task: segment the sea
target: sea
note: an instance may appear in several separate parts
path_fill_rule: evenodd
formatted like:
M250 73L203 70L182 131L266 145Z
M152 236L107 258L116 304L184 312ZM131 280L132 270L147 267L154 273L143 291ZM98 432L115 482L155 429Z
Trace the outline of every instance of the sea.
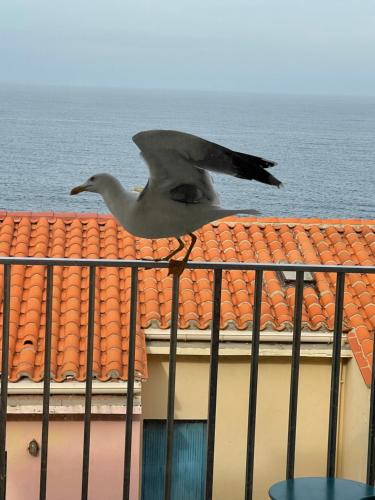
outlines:
M69 191L95 173L108 172L118 177L127 189L141 188L147 181L148 170L131 138L136 132L152 129L172 129L192 133L235 150L264 157L278 162L271 172L285 185L280 189L223 175L214 175L215 186L220 195L221 205L230 208L256 208L266 217L375 218L375 97L276 95L246 93L112 89L39 86L0 85L0 209L7 210L89 212L107 213L107 209L100 196L87 192L71 198Z

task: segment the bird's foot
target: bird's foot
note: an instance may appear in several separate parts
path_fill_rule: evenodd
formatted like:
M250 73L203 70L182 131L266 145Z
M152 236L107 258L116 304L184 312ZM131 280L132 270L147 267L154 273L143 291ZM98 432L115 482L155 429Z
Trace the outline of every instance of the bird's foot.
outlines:
M147 258L143 258L143 257L139 260L142 260L150 262L158 262L164 260L162 259Z
M152 259L146 258L145 258L140 259L149 262L154 262L156 263L162 260L163 259L156 259L150 258ZM155 267L149 267L145 268L141 267L139 269L144 271L148 271L155 270Z
M184 260L175 260L171 259L169 262L168 273L168 275L180 276L184 270L186 266L186 261Z

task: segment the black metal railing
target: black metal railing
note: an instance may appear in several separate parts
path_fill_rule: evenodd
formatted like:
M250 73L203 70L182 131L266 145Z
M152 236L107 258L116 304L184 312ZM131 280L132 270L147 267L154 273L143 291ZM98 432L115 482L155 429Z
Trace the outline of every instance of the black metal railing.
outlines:
M263 276L264 271L297 271L295 300L288 429L286 478L292 478L294 474L300 354L304 272L328 272L337 274L329 419L327 458L327 476L334 477L336 461L340 365L345 275L349 273L375 273L375 267L353 266L332 266L288 264L234 263L219 263L189 262L188 268L213 270L214 276L209 385L205 486L205 500L212 500L213 493L216 405L218 375L222 272L232 270L255 271L255 285L252 334L248 424L246 463L245 500L253 499L254 461L261 307ZM131 463L135 352L138 272L138 268L166 268L169 263L163 262L73 259L17 258L0 257L0 264L4 269L3 302L3 323L1 375L0 454L0 500L5 499L6 483L6 435L9 359L9 331L11 265L41 265L47 267L46 318L41 460L40 479L40 500L46 499L50 386L53 268L58 266L71 267L89 267L88 341L87 353L82 482L81 499L88 500L92 383L92 370L94 341L95 285L96 269L106 267L131 268L131 306L130 311L127 407L125 429L124 476L122 498L129 500ZM167 439L165 469L164 500L171 500L175 388L178 318L179 277L173 277L169 367L167 422ZM375 361L373 360L372 382L369 419L367 482L373 486L375 478Z

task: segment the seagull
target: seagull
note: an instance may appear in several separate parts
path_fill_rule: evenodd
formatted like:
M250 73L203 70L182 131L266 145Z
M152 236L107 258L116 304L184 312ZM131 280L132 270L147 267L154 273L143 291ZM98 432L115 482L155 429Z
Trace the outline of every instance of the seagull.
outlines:
M197 239L194 231L211 221L235 214L243 214L258 215L258 211L254 209L228 209L220 207L218 195L214 189L210 171L229 175L243 179L252 180L279 187L283 184L266 170L277 163L259 157L235 151L188 133L168 130L151 130L138 133L132 137L149 169L149 178L141 193L130 192L124 189L118 179L107 173L94 174L84 183L72 189L70 194L75 195L84 191L97 193L101 195L109 210L126 230L137 237L153 239L172 237L177 239L178 247L161 260L169 260L169 273L178 276L182 273ZM192 240L182 260L172 260L174 256L186 247L180 237L188 234Z

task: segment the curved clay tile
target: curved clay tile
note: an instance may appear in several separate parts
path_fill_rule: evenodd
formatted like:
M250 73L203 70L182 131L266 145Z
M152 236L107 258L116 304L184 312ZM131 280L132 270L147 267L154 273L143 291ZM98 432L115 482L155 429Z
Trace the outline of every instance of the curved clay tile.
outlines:
M33 346L26 345L26 346L22 348L19 354L18 362L15 370L17 378L25 377L32 378L34 370L35 362L34 364L36 352Z

